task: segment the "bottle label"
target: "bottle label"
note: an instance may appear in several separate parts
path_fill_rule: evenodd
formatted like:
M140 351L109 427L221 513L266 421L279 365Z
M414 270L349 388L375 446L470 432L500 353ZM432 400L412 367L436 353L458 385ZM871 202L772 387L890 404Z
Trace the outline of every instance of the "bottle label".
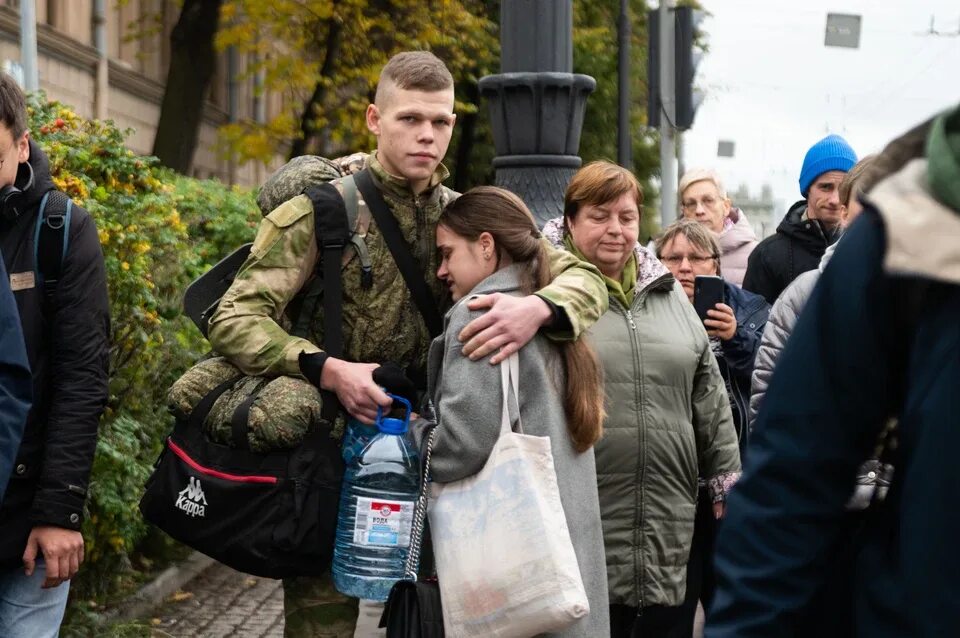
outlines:
M397 547L405 547L409 546L415 501L398 501L357 497L356 518L354 534L354 543L359 545Z

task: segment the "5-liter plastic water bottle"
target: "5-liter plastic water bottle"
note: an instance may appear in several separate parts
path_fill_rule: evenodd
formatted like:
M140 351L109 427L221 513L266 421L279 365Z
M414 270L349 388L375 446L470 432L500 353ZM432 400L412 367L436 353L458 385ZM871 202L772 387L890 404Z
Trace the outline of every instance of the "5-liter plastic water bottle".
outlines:
M414 507L418 495L420 474L419 453L408 431L411 406L405 399L390 395L395 401L403 404L406 411L403 419L384 417L379 410L376 426L380 431L347 466L343 481L332 569L335 586L342 594L368 600L385 601L394 583L403 578L412 527Z
M345 466L349 467L360 454L370 441L380 432L376 425L367 425L352 417L346 423L343 437L341 443L341 451Z

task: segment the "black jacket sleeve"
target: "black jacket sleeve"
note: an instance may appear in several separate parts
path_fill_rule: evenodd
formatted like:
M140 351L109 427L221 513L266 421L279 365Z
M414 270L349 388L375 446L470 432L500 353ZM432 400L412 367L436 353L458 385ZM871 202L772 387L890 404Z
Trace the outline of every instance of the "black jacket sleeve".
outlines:
M904 366L897 337L887 314L876 310L890 305L892 282L882 271L884 240L882 223L876 214L866 211L848 233L813 293L777 366L755 428L745 473L728 501L727 514L716 545L717 591L707 631L708 638L784 636L829 574L830 553L842 536L845 507L859 464L867 457L888 416L893 413Z
M31 404L32 394L32 379L23 338L19 315L3 260L0 257L0 502L2 502L6 487L11 474Z
M96 443L99 421L108 397L109 309L104 261L94 220L82 209L74 206L69 247L62 266L61 278L54 297L52 322L50 405L44 442L43 467L31 514L31 522L79 530Z

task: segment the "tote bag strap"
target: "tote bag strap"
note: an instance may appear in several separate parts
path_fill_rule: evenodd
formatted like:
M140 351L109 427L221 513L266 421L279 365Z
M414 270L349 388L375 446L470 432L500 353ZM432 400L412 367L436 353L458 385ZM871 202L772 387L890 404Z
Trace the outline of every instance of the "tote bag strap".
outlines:
M512 426L509 413L509 409L511 394L510 390L512 389L512 396L517 406L517 416L518 414L516 433L523 434L522 422L520 418L518 381L519 375L519 358L517 353L513 353L510 357L500 363L501 381L503 400L501 427L500 435L512 432Z

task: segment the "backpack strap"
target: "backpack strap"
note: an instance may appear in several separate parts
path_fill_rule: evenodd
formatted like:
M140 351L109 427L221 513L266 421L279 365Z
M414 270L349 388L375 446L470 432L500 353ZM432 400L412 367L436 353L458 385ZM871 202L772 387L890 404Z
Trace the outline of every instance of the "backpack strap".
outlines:
M342 199L346 212L346 221L349 234L349 241L360 261L361 269L361 286L365 289L369 289L373 282L371 261L364 237L369 224L369 213L366 209L360 210L356 188L352 176L346 176L340 182L343 189ZM291 313L294 323L291 334L306 339L310 339L310 323L323 293L322 253L321 236L322 229L318 226L319 216L330 214L330 209L323 207L318 209L314 202L315 235L319 252L315 272L304 288L296 311ZM339 260L344 269L352 257L351 251L344 249Z
M343 189L343 197L347 213L348 225L352 232L350 241L353 246L360 261L361 269L361 286L365 289L370 289L373 283L372 268L371 262L365 241L366 230L369 225L369 209L365 206L361 211L356 182L353 175L347 175L340 182Z
M407 246L398 223L389 208L374 180L368 168L354 175L357 186L372 214L411 294L412 299L419 311L432 337L438 336L442 331L443 325L438 303L434 297L425 280L422 267Z
M58 191L49 191L42 196L37 216L34 237L34 260L37 279L42 283L44 295L43 299L45 315L50 310L69 245L69 231L72 213L73 200Z
M349 244L351 232L344 200L333 185L326 183L306 188L305 193L311 201L314 209L315 237L319 247L319 272L305 300L297 324L308 323L313 316L319 296L323 295L323 348L330 357L342 358L344 349L343 326L343 293L341 271L344 250ZM331 423L335 420L340 405L335 394L321 390L323 398L322 416Z

